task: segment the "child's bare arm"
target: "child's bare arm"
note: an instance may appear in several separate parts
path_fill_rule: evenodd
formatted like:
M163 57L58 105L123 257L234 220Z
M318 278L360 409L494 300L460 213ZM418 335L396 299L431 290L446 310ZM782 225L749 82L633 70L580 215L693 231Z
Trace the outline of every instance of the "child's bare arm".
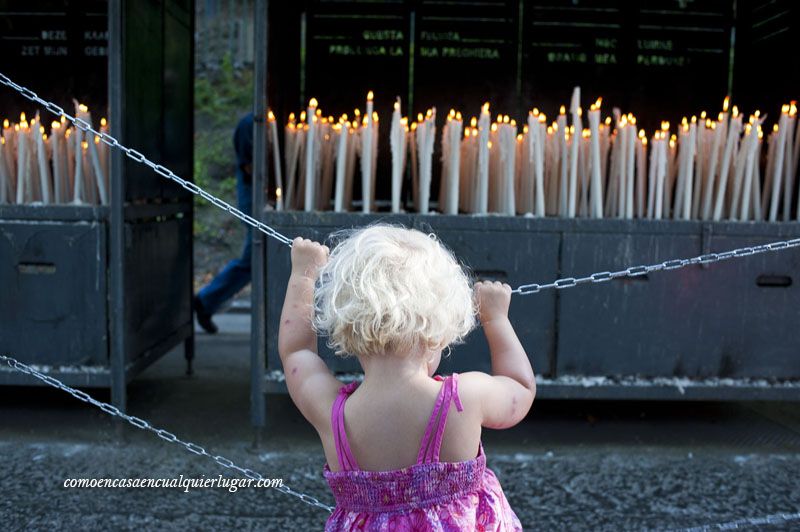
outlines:
M327 247L306 239L297 238L293 241L292 254L292 270L288 284L279 327L278 348L285 375L288 391L293 401L304 416L315 428L324 427L330 415L331 401L324 399L334 397L343 383L335 378L317 352L317 338L312 326L314 285L318 275L319 268L326 263L329 251Z
M529 359L508 318L508 310L512 290L508 284L481 282L475 284L475 295L478 302L480 320L489 345L492 363L492 376L477 372L469 374L469 378L479 386L483 416L483 426L490 428L507 428L520 422L531 408L535 395L536 387L534 374Z

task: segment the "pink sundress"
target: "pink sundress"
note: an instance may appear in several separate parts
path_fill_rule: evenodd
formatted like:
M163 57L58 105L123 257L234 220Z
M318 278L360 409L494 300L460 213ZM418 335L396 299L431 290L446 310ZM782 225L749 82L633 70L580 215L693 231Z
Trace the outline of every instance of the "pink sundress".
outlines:
M344 402L357 386L358 382L351 383L341 388L332 408L332 426L340 471L332 472L327 463L322 470L336 501L336 507L326 523L325 531L353 530L420 531L453 531L474 530L511 531L522 530L520 522L510 506L495 475L486 465L486 458L481 443L476 458L461 462L439 462L439 456L451 399L459 411L464 410L457 393L457 373L444 379L436 375L437 380L444 381L420 445L417 463L403 469L377 472L360 470L351 452L345 431L344 418Z

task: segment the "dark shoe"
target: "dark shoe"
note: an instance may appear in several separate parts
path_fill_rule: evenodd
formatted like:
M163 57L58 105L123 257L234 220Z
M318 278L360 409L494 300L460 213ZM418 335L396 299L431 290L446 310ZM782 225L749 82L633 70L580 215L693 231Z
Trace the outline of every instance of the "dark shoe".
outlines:
M198 324L209 334L215 334L218 332L218 328L211 319L212 315L207 312L199 298L195 297L194 300L194 307Z

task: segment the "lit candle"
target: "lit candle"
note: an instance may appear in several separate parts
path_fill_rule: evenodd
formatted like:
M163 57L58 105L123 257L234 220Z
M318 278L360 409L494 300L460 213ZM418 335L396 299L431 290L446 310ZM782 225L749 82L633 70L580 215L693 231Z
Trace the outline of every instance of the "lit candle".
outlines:
M568 143L569 133L567 127L567 121L565 111L565 107L561 105L557 120L559 143L560 163L559 212L559 216L566 217L568 214L568 194L569 190L568 183L568 168L569 162L567 141Z
M463 125L461 114L452 111L447 119L447 137L446 141L447 145L447 156L446 199L446 204L443 210L446 214L454 215L458 214L458 199L460 167L460 143Z
M487 102L482 107L478 122L478 172L478 191L477 214L488 214L489 153L489 139L491 118L489 112L489 103Z
M714 194L715 181L717 168L720 157L719 152L725 128L724 121L722 119L718 122L713 124L713 139L711 148L709 168L706 177L706 186L704 187L702 212L701 216L703 220L708 220L711 216L711 201Z
M281 162L280 149L276 118L273 112L270 109L267 116L270 129L270 140L272 144L273 152L273 165L276 182L276 210L281 211L283 210L282 192L283 190L283 182Z
M37 126L33 133L35 140L36 146L39 180L39 184L41 196L41 200L44 204L48 204L52 202L51 180L49 159L47 153L44 132L44 127L40 125L40 118L38 112L36 118Z
M318 120L316 113L318 103L315 98L311 98L307 111L307 121L308 129L306 133L305 152L305 181L304 208L305 212L311 212L314 208L315 202L316 166L316 143Z
M369 213L371 208L372 188L373 148L372 144L373 140L373 131L372 127L373 121L373 92L369 91L367 95L366 111L361 134L362 147L361 154L362 190L363 205L362 212Z
M595 103L590 106L589 117L591 157L591 217L596 218L603 218L603 205L601 175L600 150L600 108L602 99L598 98Z
M103 205L108 205L109 201L106 184L106 177L103 171L100 160L98 150L98 145L101 139L97 136L94 136L93 141L88 141L88 146L89 154L92 164L93 171L99 193L100 203Z
M390 130L390 144L392 159L392 212L397 213L401 212L401 195L402 189L403 171L405 167L406 141L406 134L400 109L401 105L401 101L398 96L394 106Z
M745 159L745 170L742 199L740 214L739 219L747 222L750 218L751 197L753 184L754 168L759 162L755 158L757 149L759 144L758 140L760 127L760 123L757 119L752 125L747 146L747 153Z
M795 130L796 114L797 111L796 104L793 100L789 107L789 114L787 122L787 131L785 143L784 166L784 194L783 221L789 221L791 213L791 202L794 192L795 173L793 170L794 160L795 160L793 139Z
M30 194L29 190L30 186L28 182L29 178L28 139L28 124L23 113L20 119L19 128L15 127L17 146L17 188L16 203L21 204L26 203L27 198Z
M645 218L645 197L646 179L647 163L646 159L647 145L647 138L644 130L640 130L636 144L636 188L635 192L636 200L636 217L641 218Z
M336 175L336 180L334 206L334 212L343 212L344 207L345 186L347 163L349 132L348 124L343 116L334 128L337 135Z
M784 169L784 158L786 151L786 141L788 130L788 125L790 105L783 105L781 111L778 128L778 138L776 147L774 168L773 168L772 191L769 214L769 222L777 222L778 206Z
M734 149L738 142L742 124L742 117L738 112L738 108L734 106L732 112L732 118L727 135L725 148L722 159L720 173L719 184L716 195L713 214L713 221L720 221L723 215L723 210L729 178L729 171L731 162L734 156Z

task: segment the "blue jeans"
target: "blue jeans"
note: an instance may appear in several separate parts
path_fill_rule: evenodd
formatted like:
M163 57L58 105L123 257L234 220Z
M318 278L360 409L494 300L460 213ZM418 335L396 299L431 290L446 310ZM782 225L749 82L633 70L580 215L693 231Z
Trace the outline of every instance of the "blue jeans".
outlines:
M251 281L251 251L252 235L250 226L247 226L247 233L241 256L230 261L214 278L208 285L201 289L197 296L208 314L215 314L223 304L234 296ZM245 183L241 171L237 171L237 192L238 208L246 214L251 215L252 207L252 184Z

